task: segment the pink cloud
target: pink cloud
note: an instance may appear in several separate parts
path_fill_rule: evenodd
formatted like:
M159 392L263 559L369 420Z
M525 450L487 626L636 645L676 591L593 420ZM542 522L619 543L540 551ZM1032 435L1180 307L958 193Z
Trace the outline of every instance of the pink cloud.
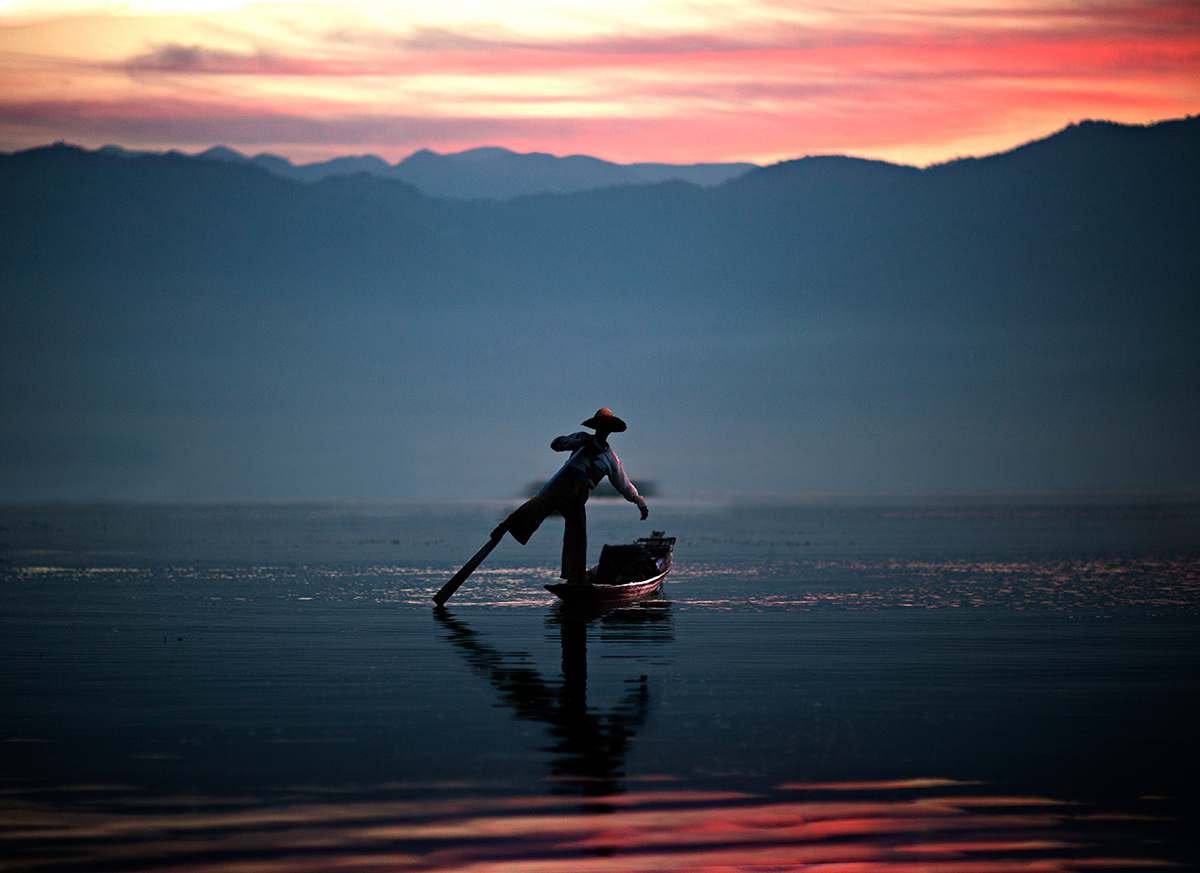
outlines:
M716 115L610 119L390 115L359 113L316 115L313 106L210 104L168 100L127 101L122 103L74 101L0 102L0 139L18 149L62 138L91 147L113 142L133 147L202 149L219 142L246 151L272 151L300 162L347 154L373 153L394 162L423 147L449 153L482 144L502 145L517 151L546 151L558 154L591 154L617 161L656 159L682 163L739 159L743 156L775 154L781 142L804 143L782 157L834 153L877 155L905 143L921 144L967 138L994 123L997 103L1011 97L1004 90L976 92L975 99L956 106L944 95L930 93L927 105L917 105L910 91L903 102L895 92L880 89L799 113L733 112ZM1046 107L1048 117L1059 107L1080 104L1096 95L1067 92L1044 93L1023 100L1023 106ZM1102 96L1108 106L1168 118L1159 103L1116 93ZM1027 137L1047 135L1064 125L1050 120ZM990 149L1020 144L1021 136Z

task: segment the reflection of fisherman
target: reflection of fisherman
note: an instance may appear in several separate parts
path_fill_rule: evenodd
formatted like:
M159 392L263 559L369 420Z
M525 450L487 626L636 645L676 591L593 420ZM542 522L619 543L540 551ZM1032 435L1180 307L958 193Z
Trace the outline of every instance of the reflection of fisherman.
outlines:
M565 522L561 576L570 583L585 582L587 545L585 503L590 492L606 475L618 492L639 507L643 521L649 516L646 502L626 476L619 460L606 441L610 433L626 431L626 424L605 407L582 425L596 429L594 435L583 432L558 437L551 442L554 451L572 451L572 455L555 476L533 497L507 517L492 533L492 540L498 540L507 530L523 546L551 512L559 511Z
M562 683L555 682L533 667L528 652L498 650L465 621L440 610L434 614L448 633L447 640L465 655L472 668L484 675L498 693L500 701L519 719L544 724L552 741L548 746L537 740L532 748L550 753L550 765L554 783L551 792L586 797L585 810L610 812L614 809L602 798L624 792L625 761L632 739L647 721L650 701L648 676L626 678L622 697L613 707L588 706L587 636L588 622L565 619L553 610L545 615L548 629L559 624L562 644ZM622 639L628 642L662 642L671 640L669 610L634 610L612 613L622 628ZM645 622L646 636L638 632Z

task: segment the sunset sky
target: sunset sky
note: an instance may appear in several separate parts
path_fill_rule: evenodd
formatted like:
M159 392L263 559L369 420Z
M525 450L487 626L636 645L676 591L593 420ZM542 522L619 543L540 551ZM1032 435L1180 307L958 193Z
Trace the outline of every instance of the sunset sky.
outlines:
M103 2L0 0L0 150L10 151L61 140L90 147L113 143L133 148L200 150L219 143L253 154L266 150L302 162L372 152L394 163L422 147L445 153L487 145L562 155L583 153L619 162L773 161L811 154L842 153L919 164L1003 150L1087 118L1142 123L1200 113L1200 6L1190 0L1008 0L890 0L844 5L773 0L573 0L237 3L226 0Z

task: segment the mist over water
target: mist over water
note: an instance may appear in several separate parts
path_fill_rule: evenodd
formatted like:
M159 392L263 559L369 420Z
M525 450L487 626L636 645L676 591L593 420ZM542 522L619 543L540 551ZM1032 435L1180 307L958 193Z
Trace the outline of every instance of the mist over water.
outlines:
M508 504L9 507L0 510L0 822L0 842L14 869L224 869L265 862L272 869L698 870L843 862L877 870L1069 870L1197 861L1199 759L1193 732L1200 704L1200 505L1179 502L1043 500L655 504L645 524L620 501L589 502L590 551L662 528L679 540L663 598L601 615L562 610L541 585L555 581L561 529L551 519L526 548L505 540L439 614L429 598L484 540Z

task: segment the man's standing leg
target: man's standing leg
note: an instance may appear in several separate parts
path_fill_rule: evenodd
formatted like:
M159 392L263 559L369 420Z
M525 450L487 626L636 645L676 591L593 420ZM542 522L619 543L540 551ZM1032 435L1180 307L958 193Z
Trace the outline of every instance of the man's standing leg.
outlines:
M573 500L570 504L562 506L560 510L565 521L562 560L562 570L561 575L568 583L579 584L585 583L587 542L585 502Z

